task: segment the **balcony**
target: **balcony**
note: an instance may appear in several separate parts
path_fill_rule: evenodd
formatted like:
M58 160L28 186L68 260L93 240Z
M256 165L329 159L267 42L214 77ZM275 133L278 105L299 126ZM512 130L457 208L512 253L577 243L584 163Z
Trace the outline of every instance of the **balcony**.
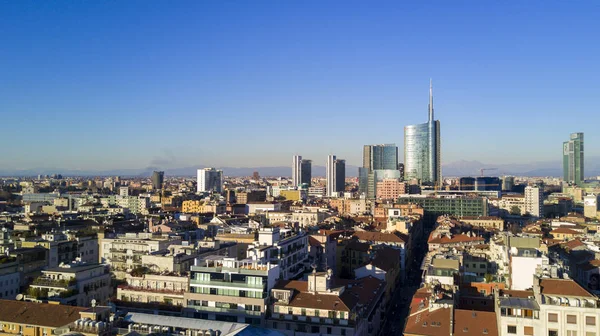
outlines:
M222 313L240 315L261 316L263 313L259 311L255 311L236 309L221 308L217 307L199 306L188 306L188 308L191 308L200 311L216 313Z
M160 293L165 294L182 295L184 294L185 290L181 289L182 290L163 289L153 288L144 287L140 287L124 285L119 285L117 288L124 291L134 291L145 292Z
M63 288L68 289L66 288L71 288L76 286L77 282L75 279L54 279L43 277L39 277L34 280L32 284L36 286L46 287Z

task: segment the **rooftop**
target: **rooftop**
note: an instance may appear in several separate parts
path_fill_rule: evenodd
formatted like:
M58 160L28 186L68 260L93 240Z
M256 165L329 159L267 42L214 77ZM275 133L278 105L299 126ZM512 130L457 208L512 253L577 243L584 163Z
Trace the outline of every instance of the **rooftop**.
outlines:
M68 325L80 318L80 313L88 308L71 306L29 302L25 301L3 300L0 299L0 321L5 322L49 327L56 328Z
M540 284L540 290L541 294L546 295L556 295L573 296L595 298L595 296L590 293L573 280L569 279L541 279Z
M498 335L497 321L495 312L476 311L457 309L454 312L454 335L471 336L478 336L483 335L494 336Z

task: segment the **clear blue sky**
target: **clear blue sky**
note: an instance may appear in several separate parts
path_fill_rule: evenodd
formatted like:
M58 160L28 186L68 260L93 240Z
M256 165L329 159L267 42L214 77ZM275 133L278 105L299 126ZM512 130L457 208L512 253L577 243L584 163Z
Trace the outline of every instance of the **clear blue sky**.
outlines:
M436 117L442 122L442 161L477 160L487 163L531 162L560 159L562 143L574 131L586 132L586 156L600 155L600 93L600 1L432 1L426 2L314 1L19 1L0 3L0 107L1 125L0 168L60 167L74 169L138 168L152 165L166 168L198 165L231 166L291 165L291 155L298 153L323 166L327 154L333 153L353 164L360 164L362 144L403 142L403 126L426 121L429 77L434 81Z

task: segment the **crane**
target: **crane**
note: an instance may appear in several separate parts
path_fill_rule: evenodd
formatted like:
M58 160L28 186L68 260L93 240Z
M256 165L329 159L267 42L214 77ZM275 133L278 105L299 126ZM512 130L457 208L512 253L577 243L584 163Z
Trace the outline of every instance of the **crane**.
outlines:
M499 168L482 168L481 167L480 172L482 178L484 176L484 172L490 170L496 170Z

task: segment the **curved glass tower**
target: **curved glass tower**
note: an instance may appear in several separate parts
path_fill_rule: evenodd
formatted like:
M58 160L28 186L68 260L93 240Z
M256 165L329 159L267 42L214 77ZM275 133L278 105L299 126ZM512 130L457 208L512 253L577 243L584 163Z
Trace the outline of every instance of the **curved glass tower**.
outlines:
M424 185L441 186L440 143L440 122L434 119L433 98L432 85L430 81L429 106L429 119L427 123L407 126L405 128L404 168L405 180L418 179Z

